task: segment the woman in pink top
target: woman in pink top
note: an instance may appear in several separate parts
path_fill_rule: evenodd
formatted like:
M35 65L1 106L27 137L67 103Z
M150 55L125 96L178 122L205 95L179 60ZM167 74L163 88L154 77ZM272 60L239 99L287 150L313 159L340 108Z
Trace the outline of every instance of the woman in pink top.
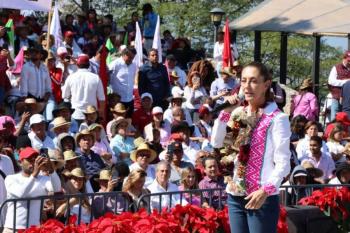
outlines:
M310 78L303 80L303 82L299 89L300 89L299 94L292 99L291 106L291 110L290 112L292 115L294 117L298 115L302 115L306 117L309 121L315 121L318 114L318 101L316 96L312 93L312 89L313 85L312 81Z

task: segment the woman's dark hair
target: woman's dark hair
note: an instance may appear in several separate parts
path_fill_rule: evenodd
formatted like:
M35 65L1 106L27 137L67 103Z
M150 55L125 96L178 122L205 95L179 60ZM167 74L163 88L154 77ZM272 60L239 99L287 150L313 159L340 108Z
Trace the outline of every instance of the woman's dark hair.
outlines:
M257 69L262 77L263 77L265 82L269 80L273 81L272 80L272 75L270 69L260 62L256 62L254 61L245 66L244 69L247 67L253 67ZM271 85L267 90L265 94L265 102L263 106L263 107L267 105L268 102L274 102L274 94L270 91L271 87Z
M303 123L305 125L307 122L307 120L305 116L301 115L298 115L293 118L292 117L291 124L291 131L294 133L298 133L296 134L303 133L304 133L304 127L300 128L297 126L301 123ZM297 132L300 130L302 132Z

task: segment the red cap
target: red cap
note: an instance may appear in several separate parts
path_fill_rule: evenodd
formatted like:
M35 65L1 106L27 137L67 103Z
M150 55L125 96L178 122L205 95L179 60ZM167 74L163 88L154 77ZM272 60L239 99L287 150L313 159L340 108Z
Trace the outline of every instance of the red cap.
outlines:
M350 121L346 112L338 112L336 115L335 119L336 121L341 123L347 126L350 126Z
M89 64L89 56L85 54L80 54L77 59L77 65L80 65Z
M209 114L210 112L208 108L206 106L202 105L199 109L198 111L199 115L200 116L204 116L205 114Z
M37 151L30 147L26 147L25 149L21 150L19 156L19 160L21 160L29 158L33 156L36 156L40 154Z
M72 37L76 34L75 33L71 31L67 31L64 33L64 37Z
M182 136L178 133L175 133L171 134L170 140L180 141L184 141L183 140Z

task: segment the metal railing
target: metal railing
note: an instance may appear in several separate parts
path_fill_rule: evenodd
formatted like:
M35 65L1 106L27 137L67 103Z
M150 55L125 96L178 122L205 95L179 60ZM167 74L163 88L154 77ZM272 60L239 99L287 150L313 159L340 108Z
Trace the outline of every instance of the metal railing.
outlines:
M77 205L78 206L77 223L81 223L82 214L83 202L87 200L89 204L90 214L90 222L95 218L97 218L103 215L107 212L112 212L117 214L125 211L129 211L130 205L130 199L128 194L123 192L107 192L105 193L97 193L63 194L43 196L27 198L8 199L3 202L0 207L0 217L7 215L6 211L13 211L13 232L16 232L17 220L17 214L19 211L25 211L26 217L26 228L30 227L30 223L29 219L33 206L37 206L38 202L40 202L40 207L38 211L35 211L35 214L39 214L39 223L41 223L45 220L51 218L56 218L56 212L59 207L65 204L64 214L60 220L67 223L72 212L71 208ZM48 215L45 219L43 216Z
M320 189L327 188L333 188L350 187L350 184L310 184L306 185L282 185L279 190L280 192L279 197L280 195L280 203L286 206L291 205L297 205L300 200L304 197L310 196L311 195L313 191Z
M139 199L137 203L137 209L146 208L150 212L156 208L160 212L163 208L169 209L177 204L183 205L188 204L192 204L201 206L205 203L212 207L216 209L221 209L225 206L227 196L224 188L214 188L212 189L200 189L180 191L168 192L151 193L142 195Z
M126 211L135 211L139 209L144 208L150 212L155 209L159 211L164 209L169 209L177 204L183 205L190 204L201 206L205 203L209 206L218 209L222 209L226 205L227 194L223 188L215 188L213 189L201 189L181 191L154 193L145 194L140 197L136 203L131 200L129 194L122 192L71 194L65 195L61 194L57 195L33 197L29 198L9 199L3 202L0 208L0 217L6 215L6 208L13 211L13 231L15 232L17 224L17 214L20 208L24 208L26 215L26 228L30 227L29 222L29 218L32 206L35 201L40 207L38 211L40 223L49 218L57 218L55 214L57 209L63 204L66 204L66 210L64 216L60 220L66 223L71 215L71 206L78 205L77 222L80 225L82 218L82 209L84 200L88 200L90 205L90 221L103 215L108 212L119 214ZM311 185L289 185L280 187L280 203L286 205L296 205L301 198L310 195L314 190L319 189L337 187L350 187L350 184L339 185L323 184L313 184ZM49 210L44 208L49 205ZM49 215L44 218L44 213ZM70 200L75 199L74 204Z

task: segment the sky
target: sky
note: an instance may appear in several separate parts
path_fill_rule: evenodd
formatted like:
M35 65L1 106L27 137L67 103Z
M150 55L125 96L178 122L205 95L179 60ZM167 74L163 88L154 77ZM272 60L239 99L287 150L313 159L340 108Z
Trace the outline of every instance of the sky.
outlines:
M347 50L348 44L347 46L348 40L346 37L325 37L326 39L326 43L327 43L332 46L337 47L342 47L340 48L344 51Z

